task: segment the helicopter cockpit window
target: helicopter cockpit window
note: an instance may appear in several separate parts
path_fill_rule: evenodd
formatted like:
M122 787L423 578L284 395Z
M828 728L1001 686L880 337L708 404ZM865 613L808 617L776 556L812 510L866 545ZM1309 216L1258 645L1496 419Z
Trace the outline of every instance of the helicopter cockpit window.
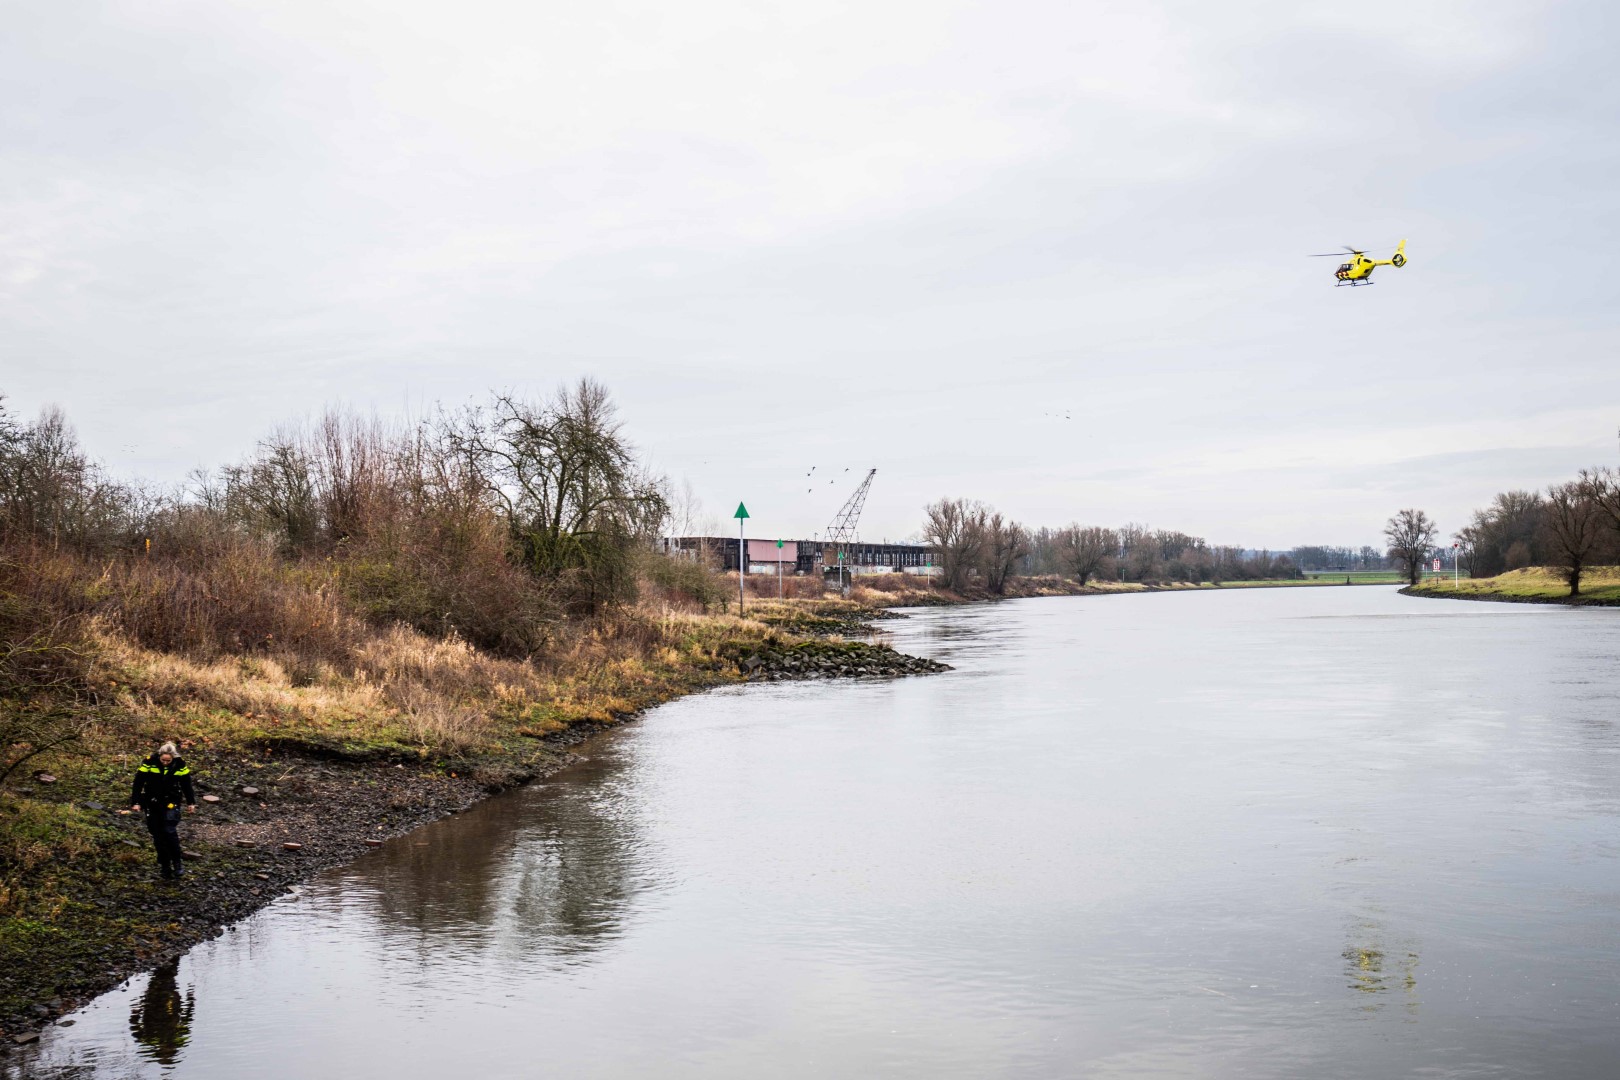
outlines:
M1347 262L1340 265L1338 269L1342 272L1349 272L1352 268L1352 264Z

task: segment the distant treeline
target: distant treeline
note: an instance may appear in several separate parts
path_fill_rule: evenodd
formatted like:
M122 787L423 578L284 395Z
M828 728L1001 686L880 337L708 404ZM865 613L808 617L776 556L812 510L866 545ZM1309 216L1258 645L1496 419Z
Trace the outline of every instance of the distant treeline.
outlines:
M1469 525L1458 530L1454 537L1459 546L1461 565L1470 576L1487 577L1526 567L1568 564L1570 552L1563 536L1572 540L1583 565L1620 563L1620 528L1591 528L1602 523L1603 514L1599 501L1588 494L1555 502L1537 491L1513 490L1498 494L1487 507L1474 511ZM1561 528L1562 520L1571 517L1574 510L1576 529ZM1587 473L1588 486L1601 475Z
M1291 560L1303 571L1376 571L1388 569L1390 564L1386 552L1370 546L1363 546L1358 548L1312 545L1294 547L1289 553Z
M1584 469L1574 480L1549 485L1545 492L1513 490L1498 494L1487 507L1474 511L1470 522L1454 534L1460 565L1470 576L1489 577L1530 566L1546 566L1561 569L1574 595L1578 595L1581 574L1591 566L1620 564L1620 475L1607 468Z
M1119 528L1081 525L1030 528L1010 520L990 506L974 500L946 498L927 506L922 539L937 552L944 584L958 591L976 586L1001 595L1012 577L1058 575L1084 584L1097 580L1145 583L1247 581L1301 578L1306 570L1382 569L1387 565L1383 554L1372 548L1299 547L1288 553L1209 544L1203 537L1131 523Z
M1389 519L1385 531L1391 559L1415 585L1426 562L1454 551L1458 567L1472 577L1493 577L1513 570L1544 566L1561 571L1574 597L1579 595L1582 575L1592 566L1620 564L1620 475L1608 468L1583 469L1576 479L1549 485L1544 492L1513 490L1498 494L1487 507L1474 511L1469 524L1454 532L1451 550L1437 544L1439 528L1426 512L1415 508L1403 509Z

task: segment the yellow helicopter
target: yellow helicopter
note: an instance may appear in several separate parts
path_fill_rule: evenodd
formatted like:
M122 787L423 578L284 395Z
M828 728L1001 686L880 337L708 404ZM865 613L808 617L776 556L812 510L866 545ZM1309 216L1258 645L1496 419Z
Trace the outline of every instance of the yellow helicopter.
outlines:
M1392 265L1398 268L1403 267L1407 261L1404 251L1406 240L1402 239L1390 259L1382 260L1369 258L1364 251L1347 246L1343 250L1351 255L1350 260L1341 264L1335 271L1336 285L1345 285L1356 286L1373 284L1369 277L1377 266ZM1312 257L1343 257L1340 252L1309 256Z

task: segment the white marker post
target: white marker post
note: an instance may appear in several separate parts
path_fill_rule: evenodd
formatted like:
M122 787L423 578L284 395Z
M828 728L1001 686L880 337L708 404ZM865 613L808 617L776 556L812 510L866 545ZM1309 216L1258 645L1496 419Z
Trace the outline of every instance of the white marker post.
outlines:
M783 549L785 545L783 540L778 539L776 543L778 551L778 582L779 586L778 595L779 600L783 599L783 574L782 559Z
M1454 572L1454 587L1460 587L1460 544L1454 542L1453 546Z
M739 616L743 615L745 599L744 583L747 565L746 541L744 537L744 523L750 516L744 503L740 502L738 508L734 516L739 520Z

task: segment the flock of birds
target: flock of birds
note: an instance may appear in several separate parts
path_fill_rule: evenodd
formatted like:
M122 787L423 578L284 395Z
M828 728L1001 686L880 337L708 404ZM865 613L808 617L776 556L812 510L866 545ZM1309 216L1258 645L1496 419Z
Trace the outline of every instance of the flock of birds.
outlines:
M809 472L805 473L806 477L812 477L816 470L817 466L812 466ZM830 484L835 484L837 477L827 482ZM847 467L842 470L846 473L851 470ZM813 491L813 487L811 488L807 488L807 493Z

